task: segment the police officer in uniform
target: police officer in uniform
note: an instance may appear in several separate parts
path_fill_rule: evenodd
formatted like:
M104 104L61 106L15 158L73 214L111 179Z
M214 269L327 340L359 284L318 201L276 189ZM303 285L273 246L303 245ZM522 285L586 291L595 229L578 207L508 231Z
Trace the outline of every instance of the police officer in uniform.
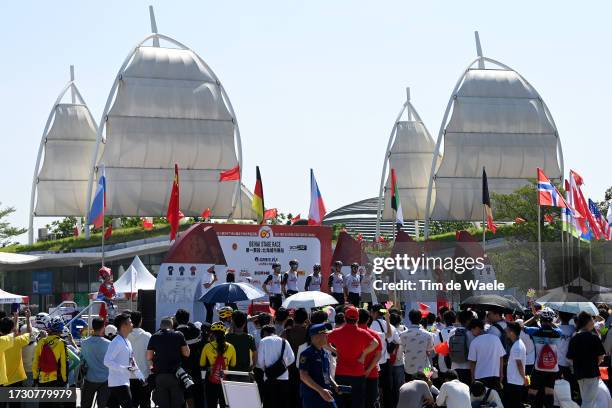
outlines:
M262 285L264 291L269 297L270 308L271 306L275 311L282 305L281 276L281 267L280 263L276 262L272 264L273 273L267 277Z
M305 283L304 290L307 291L321 291L321 284L322 280L321 273L321 265L317 263L313 265L313 274L308 276Z
M330 372L329 353L323 348L327 343L327 333L332 329L329 323L314 324L309 328L310 344L302 353L299 360L300 380L300 392L303 408L322 408L335 407L334 392L337 388L335 381L331 377Z
M290 269L283 275L282 283L283 291L286 297L288 297L298 293L298 288L297 283L298 277L297 272L299 264L297 260L294 259L289 262Z
M330 276L328 282L328 286L331 292L331 294L338 302L338 304L342 305L345 303L344 284L344 277L341 270L343 265L341 261L335 261L333 267L333 272Z

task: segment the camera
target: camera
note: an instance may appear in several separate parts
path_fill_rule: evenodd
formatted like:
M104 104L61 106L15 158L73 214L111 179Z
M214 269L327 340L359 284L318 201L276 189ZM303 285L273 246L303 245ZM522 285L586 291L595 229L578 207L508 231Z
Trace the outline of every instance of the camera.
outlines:
M191 377L182 367L179 367L175 374L176 377L182 385L185 390L189 389L190 387L194 385L193 379Z

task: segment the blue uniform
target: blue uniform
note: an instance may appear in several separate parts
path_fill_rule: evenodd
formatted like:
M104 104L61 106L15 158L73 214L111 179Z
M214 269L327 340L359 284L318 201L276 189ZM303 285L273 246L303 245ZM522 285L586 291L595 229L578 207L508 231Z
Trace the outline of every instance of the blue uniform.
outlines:
M321 349L319 350L315 347L311 345L300 354L299 369L307 371L310 376L317 384L326 389L332 390L330 375L330 366L328 353ZM318 393L307 385L302 382L300 385L300 392L303 408L324 408L335 407L336 403L331 403L324 401Z

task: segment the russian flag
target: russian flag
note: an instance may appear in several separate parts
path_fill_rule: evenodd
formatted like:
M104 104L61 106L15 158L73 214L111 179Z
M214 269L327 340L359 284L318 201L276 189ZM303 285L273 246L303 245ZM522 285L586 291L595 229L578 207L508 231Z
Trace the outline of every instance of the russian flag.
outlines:
M311 190L311 199L309 212L308 219L308 225L321 225L326 212L325 206L319 190L318 185L315 178L313 170L311 168L310 172Z
M98 186L93 199L90 210L89 215L89 223L94 225L95 228L101 228L104 223L104 216L106 208L106 186L105 169L103 164L98 167L99 180L98 181Z

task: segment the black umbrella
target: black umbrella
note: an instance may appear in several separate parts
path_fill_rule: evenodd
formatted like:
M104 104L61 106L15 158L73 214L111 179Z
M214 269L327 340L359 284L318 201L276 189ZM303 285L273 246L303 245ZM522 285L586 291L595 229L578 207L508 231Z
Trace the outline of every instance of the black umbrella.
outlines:
M494 308L501 309L504 311L511 312L518 310L523 310L523 307L516 299L499 295L491 294L484 295L476 295L470 297L461 303L464 308L468 307L479 310L485 310Z

